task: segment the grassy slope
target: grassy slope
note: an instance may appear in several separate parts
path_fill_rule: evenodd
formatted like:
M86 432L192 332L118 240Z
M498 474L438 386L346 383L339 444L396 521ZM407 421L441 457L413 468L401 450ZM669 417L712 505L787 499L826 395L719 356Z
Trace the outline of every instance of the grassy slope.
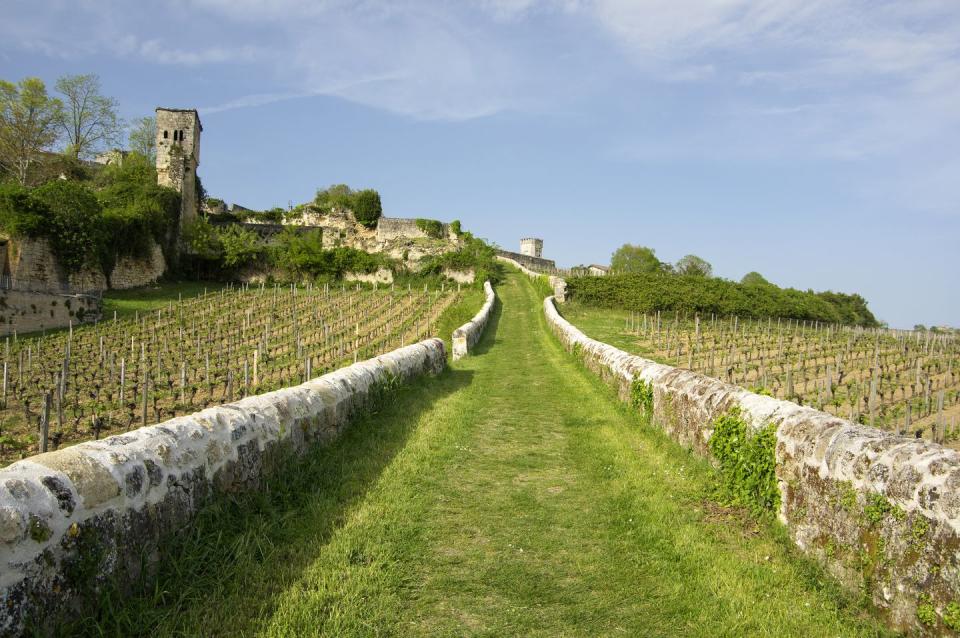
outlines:
M789 543L777 532L715 505L710 499L714 470L626 412L594 378L578 368L546 332L538 299L526 280L513 275L501 289L504 314L491 324L477 356L465 359L441 376L400 391L395 404L356 425L336 445L313 456L272 484L272 491L221 505L203 517L195 532L171 550L156 591L110 608L92 633L169 635L282 636L457 635L832 636L878 635L878 627L793 554Z

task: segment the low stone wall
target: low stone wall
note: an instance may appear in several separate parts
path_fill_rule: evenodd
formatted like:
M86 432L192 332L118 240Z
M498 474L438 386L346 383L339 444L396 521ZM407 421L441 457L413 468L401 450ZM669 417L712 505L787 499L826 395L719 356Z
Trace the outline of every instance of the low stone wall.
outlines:
M515 267L532 279L545 278L548 282L550 287L553 291L557 301L564 302L566 297L566 291L567 285L565 280L558 276L535 272L529 269L514 259L498 253L497 259L502 262L507 263Z
M282 448L302 454L313 445L327 443L396 382L443 370L445 363L444 345L440 339L430 339L367 361L361 362L296 386L216 407L116 436L30 457L0 471L0 636L21 635L27 622L43 624L46 631L56 619L84 604L97 603L89 591L112 578L131 583L153 561L164 538L189 524L197 511L217 493L255 490Z
M14 290L0 290L0 336L48 330L67 326L71 323L76 324L97 321L101 316L101 298L97 296L78 294L64 294Z
M470 321L456 329L453 333L452 339L453 359L457 360L466 356L479 340L482 335L491 314L496 297L492 287L489 281L484 281L484 290L487 298L480 310Z
M760 395L693 372L666 366L630 354L588 337L560 316L551 297L544 301L546 320L565 348L581 358L584 364L614 386L623 400L630 400L634 379L643 380L653 391L653 421L681 444L709 457L709 442L716 419L736 407L750 427L758 429L772 423L776 427L775 469L780 499L779 518L798 547L818 560L851 591L864 591L895 628L949 636L960 627L960 453L926 441L902 437L852 423L814 409Z

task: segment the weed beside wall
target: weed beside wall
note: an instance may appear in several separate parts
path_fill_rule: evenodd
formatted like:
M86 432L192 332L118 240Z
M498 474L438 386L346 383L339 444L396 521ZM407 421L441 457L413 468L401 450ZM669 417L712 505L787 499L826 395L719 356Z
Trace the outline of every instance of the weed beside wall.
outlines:
M748 507L756 513L765 512L775 512L779 509L780 497L776 476L775 446L776 442L775 427L771 424L753 432L742 417L739 408L734 407L729 412L718 417L713 424L713 433L709 441L710 452L717 461L727 489L738 504Z

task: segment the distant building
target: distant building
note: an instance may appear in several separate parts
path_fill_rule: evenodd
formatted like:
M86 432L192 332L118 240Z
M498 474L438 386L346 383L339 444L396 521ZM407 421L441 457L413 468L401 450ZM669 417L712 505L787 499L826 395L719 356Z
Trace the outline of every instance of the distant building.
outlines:
M593 276L606 276L609 272L610 268L607 266L599 265L595 264L591 264L587 269L589 274Z
M520 254L536 258L542 258L543 241L542 239L534 238L522 238L520 245Z

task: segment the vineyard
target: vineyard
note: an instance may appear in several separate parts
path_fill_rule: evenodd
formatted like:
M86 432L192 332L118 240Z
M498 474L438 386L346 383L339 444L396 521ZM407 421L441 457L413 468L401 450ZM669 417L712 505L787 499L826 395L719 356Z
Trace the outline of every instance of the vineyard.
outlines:
M169 303L164 307L126 319L114 317L94 324L35 338L8 338L5 343L0 418L0 463L5 464L24 456L128 430L248 396L295 384L361 359L372 357L435 334L444 311L480 298L478 291L443 288L439 290L347 289L343 287L244 286ZM462 313L470 316L476 309L472 306Z
M853 327L807 321L706 316L685 317L676 312L647 314L589 307L579 304L566 304L562 313L591 337L655 361L696 371L752 390L813 407L853 421L891 431L946 443L960 439L960 339L952 334Z

